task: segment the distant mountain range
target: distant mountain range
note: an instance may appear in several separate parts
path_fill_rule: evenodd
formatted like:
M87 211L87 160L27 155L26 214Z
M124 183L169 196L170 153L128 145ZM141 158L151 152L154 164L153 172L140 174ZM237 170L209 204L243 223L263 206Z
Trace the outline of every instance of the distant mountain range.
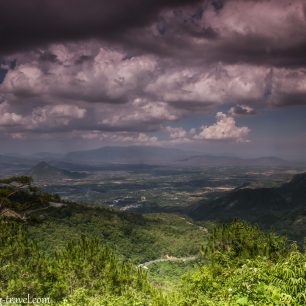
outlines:
M225 166L280 166L289 165L293 163L280 158L274 157L266 157L247 159L236 157L223 156L203 155L196 155L198 156L193 156L177 161L183 165L194 166L198 165L205 166L216 166L220 165Z
M192 154L192 153L177 149L170 148L166 148L150 146L138 146L114 147L108 146L93 150L70 152L65 157L66 160L75 161L89 162L112 163L154 163L163 164L181 159L186 158Z
M24 156L8 155L0 155L0 166L4 166L8 165L12 166L13 165L28 165L32 163L33 162L31 158L23 157Z
M128 164L132 163L165 164L169 164L179 166L189 166L193 167L204 166L264 166L271 167L289 165L293 163L276 157L265 157L249 159L245 159L236 157L224 156L218 156L203 154L196 152L187 151L171 148L166 148L151 146L140 146L112 147L110 146L92 150L71 152L66 155L64 159L74 162L110 163L124 163Z
M21 156L9 155L1 155L0 153L0 177L7 177L5 176L20 174L24 172L31 167L36 163L38 162L29 158Z
M52 164L62 164L79 165L81 164L86 165L99 166L108 164L135 165L139 164L156 165L165 165L181 167L240 167L238 166L247 167L268 167L266 168L305 164L298 162L287 161L277 157L243 158L228 156L217 156L173 148L167 148L152 146L107 146L92 150L70 152L66 154L57 154L44 152L34 154L30 156L4 155L0 155L0 168L12 166L32 166L41 161L45 161Z
M257 223L263 226L268 227L272 226L281 231L283 227L295 228L293 232L297 233L300 231L306 234L306 173L302 173L294 176L290 182L286 183L279 187L271 188L265 188L251 189L247 187L238 188L225 195L210 201L202 201L196 206L191 208L189 215L195 219L200 220L215 220L224 221L238 218Z
M47 180L49 181L67 179L78 179L86 177L86 173L78 172L74 172L62 169L57 168L43 161L37 164L32 168L30 170L27 174L27 175L32 176L34 180L38 181Z

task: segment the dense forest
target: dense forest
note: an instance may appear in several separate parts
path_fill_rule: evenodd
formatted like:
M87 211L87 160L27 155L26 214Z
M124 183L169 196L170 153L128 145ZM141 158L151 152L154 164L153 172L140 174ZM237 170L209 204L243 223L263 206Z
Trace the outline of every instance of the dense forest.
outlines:
M0 227L0 297L5 303L5 297L49 297L51 305L226 305L306 305L306 255L303 246L271 232L264 232L257 226L238 220L223 224L192 222L181 215L163 214L141 215L116 211L105 208L88 207L63 201L56 195L45 193L34 186L30 177L14 177L0 181ZM152 274L147 268L138 264L164 256L193 258L192 262L184 263L169 262L163 262L159 268L164 267L166 281L176 277L175 286L165 286L165 282Z

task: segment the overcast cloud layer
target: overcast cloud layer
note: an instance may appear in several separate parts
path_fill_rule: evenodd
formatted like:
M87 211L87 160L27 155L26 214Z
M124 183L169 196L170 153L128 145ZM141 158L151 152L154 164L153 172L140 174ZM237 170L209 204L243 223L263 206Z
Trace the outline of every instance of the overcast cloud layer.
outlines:
M21 142L30 139L72 139L97 141L97 144L112 143L171 145L219 142L237 142L241 147L253 142L252 133L256 133L256 125L248 126L248 118L259 116L263 111L300 105L306 114L306 6L303 0L272 0L268 1L234 0L193 1L181 0L146 1L134 0L99 1L71 0L31 0L27 1L9 0L0 2L0 138L3 145L8 139ZM203 122L192 125L192 117L203 116ZM190 123L181 126L189 117Z

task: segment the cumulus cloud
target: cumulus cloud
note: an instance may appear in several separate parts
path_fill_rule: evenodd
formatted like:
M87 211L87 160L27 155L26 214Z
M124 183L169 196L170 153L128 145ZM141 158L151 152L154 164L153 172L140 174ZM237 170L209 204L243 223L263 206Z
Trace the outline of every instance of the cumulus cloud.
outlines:
M72 105L46 105L48 106L34 108L30 114L26 116L14 112L10 110L9 104L7 102L3 102L0 106L0 128L4 129L3 128L7 126L12 126L13 130L24 130L22 131L40 129L48 127L55 130L63 126L67 126L72 120L77 119L81 119L86 115L86 110L76 106ZM13 132L12 135L18 134Z
M188 108L188 104L192 105L197 102L202 102L202 107L209 107L212 103L214 106L223 104L226 101L258 101L262 99L265 87L265 78L268 71L265 67L251 67L248 65L226 65L218 64L207 69L195 67L183 69L170 69L159 76L147 86L146 90L153 95L158 95L160 99L168 102L175 106Z
M117 127L142 126L145 124L158 125L164 121L173 121L179 118L179 113L171 110L167 104L163 102L152 101L148 101L145 99L136 98L133 102L125 107L120 107L117 112L112 112L105 118L99 122L102 125L113 127Z
M9 105L7 102L3 102L1 103L0 104L0 127L3 126L13 126L20 125L24 123L24 118L20 115L13 112L9 110Z
M1 87L1 92L22 98L32 96L32 97L46 95L54 99L78 100L88 102L111 103L126 103L130 97L138 93L141 89L143 84L149 81L150 73L155 70L156 62L151 56L142 56L127 58L125 53L103 48L93 51L92 58L81 65L75 65L75 61L79 60L83 56L87 56L88 51L81 52L81 50L75 51L78 47L74 45L67 46L61 45L57 45L51 47L52 53L62 64L55 63L51 64L47 67L39 61L40 54L33 55L33 62L21 64L14 70L9 72Z
M273 105L279 106L302 105L306 105L306 69L304 68L302 69L295 69L297 70L287 69L273 70L273 74L271 77L270 95L269 96L268 102Z
M115 134L107 132L102 132L97 130L95 131L75 132L74 131L73 136L78 138L82 138L86 140L96 140L109 142L116 143L127 143L147 145L160 145L161 143L157 137L155 136L150 136L144 133L122 132L117 133Z
M33 128L37 127L46 126L56 127L64 125L68 125L71 120L76 119L81 119L86 115L86 110L77 106L71 105L47 105L47 106L36 108L33 111L29 120L30 123L29 128Z
M94 0L89 7L85 0L59 2L46 0L42 1L34 0L21 2L13 0L0 2L1 41L0 52L5 55L0 61L0 102L0 121L1 131L8 132L16 138L27 133L47 133L67 135L72 131L94 136L116 140L143 141L152 142L156 140L143 136L153 132L166 133L169 142L222 139L246 140L250 129L236 126L236 115L256 115L256 108L276 106L306 105L306 32L305 3L301 0L256 0L198 1L172 0L143 2L134 0L111 2ZM231 107L228 114L218 113L216 124L205 126L199 131L195 126L190 132L178 127L180 119L196 114L214 114L227 105Z
M234 118L222 112L218 112L216 116L216 123L210 126L202 126L200 133L194 136L195 139L200 140L234 140L238 142L243 142L248 140L246 138L251 130L247 127L239 127L237 126Z
M245 105L237 105L232 107L231 107L228 113L232 116L247 115L252 115L256 114L256 113L255 109L249 106Z
M182 128L178 127L174 128L174 127L167 126L166 128L165 126L165 130L168 132L171 139L183 139L187 137L187 132Z
M255 110L243 103L261 103L266 100L273 105L285 105L284 99L290 95L298 94L304 96L304 70L274 68L272 75L270 67L254 67L246 64L232 65L218 64L205 67L183 66L174 66L169 62L150 55L128 56L125 52L115 49L103 48L88 44L89 48L84 47L76 51L76 45L53 45L50 51L58 60L47 63L40 60L41 53L30 54L31 63L22 63L15 69L10 71L1 87L0 92L6 101L10 100L15 109L15 114L24 116L23 123L27 121L27 129L62 131L73 129L121 132L128 131L141 132L162 130L165 125L196 112L209 113L225 103L240 103L230 109L229 114L233 116L245 114L254 114ZM293 104L297 101L288 99L287 104ZM23 108L27 102L26 115ZM78 62L82 57L84 61Z
M192 142L191 135L191 134L187 132L187 131L180 127L175 127L167 126L163 129L168 133L170 139L164 142L167 142L165 143L176 144L188 143Z
M180 127L174 127L168 126L163 129L169 133L170 142L175 143L185 143L197 141L226 140L232 140L238 142L250 142L247 138L250 131L249 127L238 127L235 120L231 113L227 114L219 111L216 115L216 123L209 126L203 126L198 130L195 128L193 128L188 131Z

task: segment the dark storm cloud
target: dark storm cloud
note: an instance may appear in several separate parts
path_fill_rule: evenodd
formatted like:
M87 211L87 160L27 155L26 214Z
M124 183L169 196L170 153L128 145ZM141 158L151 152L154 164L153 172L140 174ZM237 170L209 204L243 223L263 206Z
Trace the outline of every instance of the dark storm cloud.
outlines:
M91 56L85 55L81 55L75 62L76 65L81 65L86 62L89 62L93 60L93 57Z
M170 128L175 122L194 114L215 114L222 108L216 122L196 138L205 140L217 137L224 139L218 134L223 125L234 133L249 131L235 124L244 115L254 115L259 108L269 106L286 106L306 103L306 31L305 4L303 0L268 0L264 1L246 0L204 0L200 1L176 0L116 0L112 1L100 0L26 0L0 1L0 53L6 54L0 68L0 131L12 132L12 137L20 137L29 133L34 135L45 134L56 136L61 133L68 135L72 131L81 137L103 139L105 133L114 137L118 133L136 133L163 132L162 127L167 127L177 141L184 139L183 130ZM15 55L19 62L15 70L9 62ZM141 141L156 141L141 135Z
M8 71L12 69L15 69L16 65L16 60L10 60L12 61L6 60L1 60L0 58L0 85L4 80Z
M233 106L229 111L229 114L233 116L248 115L254 115L256 114L256 110L249 106L245 105L235 105L237 106Z
M298 67L302 67L306 65L306 8L305 1L299 0L281 0L277 1L273 0L249 0L245 1L237 0L230 0L226 1L215 1L214 6L220 7L218 13L212 18L205 16L208 20L206 20L215 31L219 33L222 38L210 45L210 53L206 53L206 60L217 61L221 61L228 64L245 63L268 66L293 68Z
M173 9L171 14L160 14L153 24L151 29L141 27L125 33L120 36L120 41L123 45L139 52L155 53L163 57L175 58L189 65L205 65L215 62L231 64L247 63L257 65L292 68L306 66L306 31L305 4L300 0L291 1L287 0L279 1L229 0L227 1L203 1L186 9Z
M182 60L186 63L197 65L220 61L227 64L248 63L259 65L269 65L277 67L300 67L306 65L306 33L303 15L305 20L305 6L301 0L292 1L218 0L166 0L162 1L124 0L111 1L103 0L67 0L63 1L41 0L30 0L26 1L14 0L0 2L0 53L7 53L16 52L35 47L39 47L49 43L84 40L92 38L101 38L120 45L133 54L152 53ZM48 62L59 60L50 53L46 52L41 55L41 60ZM85 56L76 61L76 65L84 62L89 58ZM171 8L172 14L163 14L165 8ZM153 25L157 33L152 33L152 29L148 29L148 25ZM271 12L270 24L266 12ZM211 18L214 13L215 17Z
M228 40L220 41L219 43L212 47L211 53L207 55L206 60L207 62L212 61L216 62L221 61L228 64L247 63L258 65L278 67L284 67L293 68L306 66L306 31L305 33L305 42L301 42L295 45L285 47L280 44L282 43L276 44L269 39L258 35L237 35Z
M274 105L282 107L296 105L306 105L306 92L299 93L291 92L293 93L282 94L278 96L277 95L273 98L272 102Z
M112 97L105 95L101 95L101 93L97 93L97 94L93 93L75 92L60 92L60 91L54 94L54 98L59 98L60 100L64 99L72 101L78 101L76 100L92 103L114 104L124 104L128 102L128 98L126 97Z
M195 0L119 0L115 1L101 0L29 0L25 1L15 0L5 0L0 2L0 35L1 39L0 52L7 53L21 50L51 42L87 39L95 37L104 37L111 38L123 32L132 27L140 27L149 24L160 10L169 7L174 7L184 5L188 5L201 1Z
M4 80L8 70L6 69L0 68L0 85Z
M214 102L204 101L206 100L198 101L185 101L182 100L178 101L174 101L168 102L172 107L181 110L191 112L199 112L203 113L207 112L213 108L215 104Z
M213 0L212 3L212 4L216 10L218 10L222 9L225 1L221 0Z
M39 51L40 55L38 59L38 60L42 62L53 63L53 64L55 63L59 63L59 59L58 61L57 56L50 52L46 50L47 51Z

